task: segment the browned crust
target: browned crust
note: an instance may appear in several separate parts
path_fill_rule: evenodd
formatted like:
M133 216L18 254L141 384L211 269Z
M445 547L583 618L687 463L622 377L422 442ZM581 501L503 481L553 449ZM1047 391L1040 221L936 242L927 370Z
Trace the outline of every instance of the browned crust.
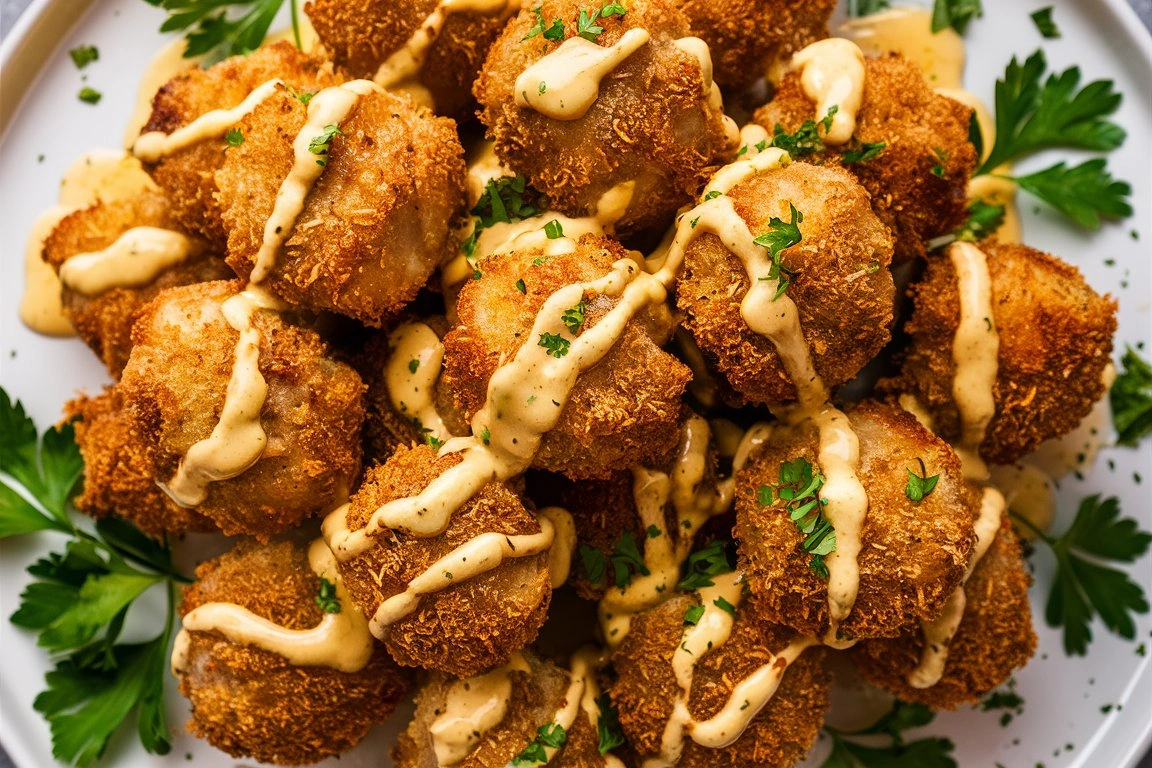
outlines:
M1103 370L1109 363L1116 326L1117 302L1109 295L1100 296L1088 285L1078 269L1049 254L1024 246L985 241L979 245L986 253L991 282L993 314L999 338L998 369L993 394L997 409L979 449L983 459L998 464L1010 464L1033 450L1043 441L1074 429L1104 394ZM910 290L916 306L907 327L912 338L903 371L907 384L931 410L937 432L952 441L960 436L960 418L951 393L955 369L951 349L960 318L956 273L949 257L932 258L923 279Z
M895 263L926 255L926 241L957 229L966 218L967 185L978 160L968 137L971 108L932 91L919 69L896 54L866 59L865 90L854 136L861 142L887 144L882 154L873 160L844 165L870 193L876 214L892 229L895 237ZM797 73L784 76L772 101L755 113L753 119L771 134L778 123L790 134L815 115L815 106L800 86ZM800 158L807 162L841 163L842 151L830 148L822 155ZM940 175L932 172L938 166Z
M857 474L868 496L869 506L861 536L859 592L852 612L840 625L840 633L845 639L894 636L922 620L936 617L963 576L973 544L977 501L962 475L959 459L948 445L922 427L911 415L887 405L867 402L846 411L860 444L860 462ZM817 468L818 435L815 426L809 425L770 441L736 477L737 522L734 532L752 595L750 604L768 621L779 622L804 634L823 636L828 631L827 582L810 569L810 556L800 548L803 537L782 506L762 507L756 498L759 487L778 485L780 464L802 456ZM929 473L941 475L935 490L916 505L905 494L909 467L919 472L918 459L923 459Z
M976 567L965 588L967 603L961 624L951 643L943 677L936 685L925 689L914 688L907 683L906 675L918 665L924 642L922 631L913 630L893 639L871 640L858 644L850 653L856 667L864 678L906 701L922 703L935 709L955 709L964 704L974 703L1007 680L1014 670L1025 665L1035 652L1037 641L1032 625L1028 589L1032 581L1022 557L1020 544L1006 515L997 537Z
M423 598L415 611L390 627L385 642L394 659L402 665L436 669L463 677L474 675L502 663L533 640L546 617L551 591L546 552L533 556L510 559L494 569ZM525 508L519 496L501 482L491 482L453 514L445 532L433 538L420 538L404 531L383 529L367 552L340 565L351 595L370 617L384 600L405 590L409 582L450 551L477 536L494 531L510 535L531 534L541 530L534 516ZM458 453L438 458L430 447L422 445L411 448L400 447L386 463L369 469L358 492L352 497L347 519L350 530L364 528L375 509L392 500L418 495L431 481L461 460Z
M867 194L844 170L795 163L754 176L729 191L735 208L754 236L769 231L771 217L791 222L790 203L803 215L800 243L783 251L783 266L797 272L786 294L796 304L802 331L817 374L829 388L852 379L891 339L895 289L889 267L892 255L892 238L870 209ZM684 268L677 285L677 305L686 313L685 324L703 353L735 390L749 402L781 404L796 400L796 387L783 366L771 340L749 329L740 312L749 284L745 266L714 234L704 233L692 241L685 252Z
M410 678L394 664L380 645L365 668L352 674L325 667L296 667L277 654L228 641L214 632L191 632L186 672L179 679L180 691L193 705L189 731L236 758L247 757L274 764L293 765L312 763L354 747L374 724L383 721L409 690ZM206 602L233 602L289 629L307 629L319 623L323 615L316 603L320 579L310 570L304 550L286 542L264 545L244 542L231 552L197 567L197 582L186 588L180 610L182 616Z

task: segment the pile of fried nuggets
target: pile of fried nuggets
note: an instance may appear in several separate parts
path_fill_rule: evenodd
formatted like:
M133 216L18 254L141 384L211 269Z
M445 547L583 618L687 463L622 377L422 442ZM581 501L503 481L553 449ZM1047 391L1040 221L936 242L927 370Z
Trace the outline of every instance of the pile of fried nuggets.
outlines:
M283 764L311 763L349 749L415 689L417 714L392 753L397 765L505 766L579 695L601 686L617 709L626 742L606 756L598 748L598 707L585 707L545 753L551 765L790 766L814 744L828 706L827 654L845 653L862 677L902 698L945 709L978 700L1028 660L1035 646L1020 546L1007 519L969 577L981 496L951 445L961 439L963 417L953 399L953 344L962 308L953 261L926 245L966 221L966 185L979 160L967 136L971 109L931 90L919 70L895 54L869 60L853 141L885 143L877 158L849 164L835 145L748 176L726 194L753 235L800 210L799 239L781 254L814 373L833 391L881 357L890 373L861 400L841 406L860 444L855 475L867 495L854 604L842 621L829 616L828 579L816 569L786 505L761 493L782 484L781 466L802 458L819 474L821 433L813 421L761 429L766 438L735 448L731 430L788 413L801 394L771 339L750 329L740 314L750 280L739 257L712 231L691 238L669 297L632 313L603 357L580 372L522 475L492 479L456 509L436 536L377 526L367 549L338 563L344 605L369 617L455 549L485 534L539 535L541 508L564 508L576 539L530 556L505 558L487 571L423 594L416 609L380 629L370 660L358 671L292 664L281 655L215 631L191 630L178 682L193 706L191 730L230 754ZM629 0L625 13L602 17L596 45L609 46L635 28L650 38L600 82L598 97L582 117L558 121L516 101L517 77L560 43L532 30L557 18L574 38L584 3L546 0L533 7L481 2L448 13L417 77L436 109L381 88L362 95L331 136L323 167L261 285L284 305L252 314L267 393L258 416L267 444L246 471L210 483L202 503L180 506L163 490L191 446L213 433L226 403L239 334L221 309L249 280L310 107L301 97L375 74L440 8L434 1L314 0L305 7L323 47L307 54L284 42L175 77L157 93L145 132L171 133L213 110L233 108L269 79L283 84L234 123L242 142L212 136L144 165L156 185L133 199L99 204L66 217L46 241L43 258L54 266L107 247L132 227L176 230L194 243L187 257L145 284L87 295L65 286L63 303L76 328L117 381L103 393L71 404L87 472L77 507L94 518L116 513L153 536L208 530L252 538L199 568L180 609L230 602L289 630L307 631L322 622L321 577L286 534L338 509L348 530L366 529L381 506L417 495L491 436L470 433L496 373L536 340L537 315L557 290L600 279L622 260L644 261L722 167L757 154L733 135L708 79L735 97L769 66L827 35L828 0ZM1022 245L984 241L999 347L992 416L977 450L985 462L1007 465L1077 425L1103 393L1117 306L1091 289L1073 266ZM559 642L534 644L549 618L559 552L568 606L620 594L652 564L616 570L629 542L642 561L661 538L674 551L673 573L613 637L555 615L563 633L600 646L598 663L576 689ZM695 625L685 619L704 603L697 590L675 588L684 555L711 547L731 559L743 584L723 641L695 660L687 690L676 655ZM567 234L475 251L459 282L444 277L478 219L467 214L493 175L524 176L538 206L522 233L565 221ZM825 638L832 629L839 652L814 644L788 664L773 695L721 746L697 744L692 729L727 707L736 687L798 638ZM458 680L497 669L510 683L500 715L446 758L434 734ZM422 323L436 353L398 361L399 367L433 366L426 409L442 421L433 428L400 405L387 373L402 328ZM962 584L968 600L939 682L927 688L908 684L925 648L924 630ZM750 117L770 136L795 133L819 116L794 71ZM682 501L665 492L656 518L642 510L641 476L674 483L688 455L702 461L689 495L712 502L705 524L686 527ZM584 290L567 345L611 315L620 294ZM485 132L496 153L489 178L470 179L463 146ZM585 231L607 195L624 184L631 195L604 226ZM940 478L919 503L906 495L909 467ZM676 41L692 35L709 43L712 71ZM914 395L939 436L898 405ZM667 732L676 716L688 725L680 745Z

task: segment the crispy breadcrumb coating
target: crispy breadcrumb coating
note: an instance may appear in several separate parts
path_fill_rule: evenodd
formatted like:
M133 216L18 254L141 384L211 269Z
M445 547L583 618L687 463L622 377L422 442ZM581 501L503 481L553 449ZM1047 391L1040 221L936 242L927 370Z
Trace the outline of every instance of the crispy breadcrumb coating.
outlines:
M978 507L972 489L963 479L959 459L950 447L919 424L910 414L888 405L867 401L846 411L859 442L860 458L856 473L868 497L868 509L861 533L859 590L852 613L839 624L841 638L894 637L923 619L935 618L963 576L974 541L973 527ZM823 636L829 628L827 582L810 567L810 555L799 546L804 538L782 505L762 506L758 499L758 488L780 485L780 465L802 456L818 471L818 429L808 422L789 432L779 429L736 477L736 540L751 593L750 604L768 621L781 623L808 635ZM940 475L935 491L916 504L905 494L909 468L920 474L919 459L923 459L929 475Z
M459 676L471 676L502 663L533 640L546 617L551 591L546 552L533 556L506 559L500 566L422 598L416 610L389 627L384 643L399 664L435 669ZM449 552L477 536L493 531L514 535L538 533L541 527L516 493L503 483L491 482L452 515L447 529L437 537L421 538L401 530L382 529L367 552L339 565L352 597L370 618L384 600L405 590L411 580ZM438 457L430 447L421 445L411 448L400 447L385 464L368 469L362 486L352 498L346 521L350 530L363 529L376 509L390 501L420 494L435 478L462 459L459 453Z
M113 378L118 378L131 352L131 331L140 309L163 289L179 285L231 278L233 273L219 256L212 253L200 238L190 235L193 241L192 252L185 260L161 272L153 281L139 287L115 287L96 296L86 296L65 286L61 288L63 305L77 333L105 364ZM53 230L45 242L43 258L58 271L67 260L79 254L101 251L114 243L118 237L134 227L152 227L180 231L181 227L171 213L168 199L156 192L147 191L131 199L100 203L66 216Z
M997 375L993 389L996 410L979 449L984 460L998 464L1010 464L1036 448L1041 442L1073 430L1105 393L1104 370L1109 363L1116 326L1117 302L1109 295L1100 296L1089 286L1077 268L1049 254L1025 246L985 241L978 246L985 252L991 281L991 302L999 343ZM932 412L936 432L952 441L960 436L960 417L951 391L955 370L951 346L959 323L960 303L955 269L947 256L931 259L923 279L911 289L916 309L906 327L912 338L902 372L907 385Z
M681 693L671 661L683 638L685 612L700 601L694 596L679 595L633 619L631 631L611 659L618 677L610 689L612 701L618 707L623 731L640 756L659 754L664 728ZM722 749L702 747L685 734L683 755L677 764L681 768L745 768L749 766L792 766L805 756L820 731L829 702L830 678L822 667L824 649L810 648L788 667L776 692L736 741ZM740 606L728 641L696 661L688 711L700 721L716 715L733 692L734 686L768 661L770 653L779 653L795 636L790 629L761 622L745 606Z
M280 656L253 646L234 643L214 632L196 631L190 633L188 661L179 679L180 692L189 699L193 710L188 730L231 755L284 765L311 764L354 747L373 725L384 720L409 691L410 676L396 665L379 644L365 668L353 674L321 666L296 667ZM196 568L197 581L184 589L181 616L208 602L232 602L287 629L302 630L317 626L324 615L316 601L321 581L311 570L304 550L287 542L260 545L244 541L233 550ZM341 610L355 610L354 606L344 605Z
M972 108L933 91L918 68L895 53L876 58L866 58L864 94L854 137L859 142L886 144L880 155L872 159L843 165L871 195L874 211L894 233L896 264L926 254L926 241L956 230L967 217L967 184L979 159L968 137ZM796 72L783 78L772 101L757 111L752 119L772 134L777 124L790 134L815 117L815 104L805 95ZM854 143L796 160L840 165L844 152L857 147Z
M707 178L737 147L725 128L722 109L711 103L698 60L677 46L674 40L690 35L687 19L671 0L631 0L623 17L602 18L596 23L606 30L595 40L599 46L611 46L629 29L644 28L652 38L601 81L599 96L587 113L578 119L559 121L515 104L515 80L527 67L557 47L542 35L524 39L537 21L537 11L544 20L562 19L569 37L575 36L580 3L569 0L542 0L536 12L525 8L511 21L491 49L474 92L481 105L480 115L502 161L550 198L554 206L570 216L594 215L602 196L618 184L634 182L631 201L615 228L621 236L664 229L680 206L688 202Z
M791 222L790 204L804 217L798 224L802 241L782 252L782 266L795 272L786 294L796 304L801 328L816 371L827 387L835 387L853 378L889 341L896 293L889 268L893 246L891 236L870 209L867 192L841 169L794 163L756 175L726 193L754 236L770 231L770 218ZM771 340L749 328L741 314L741 304L750 286L744 264L712 233L702 233L689 244L676 292L678 307L685 312L685 323L703 354L747 402L783 404L795 400L798 393Z
M678 439L681 396L690 377L690 369L659 348L670 328L662 306L640 312L627 323L618 341L598 363L580 375L555 427L545 435L532 465L578 478L606 477L619 468L654 461L668 452ZM483 406L492 373L516 354L522 344L539 343L529 336L537 313L551 294L564 286L602 277L618 259L628 258L628 253L617 243L606 238L585 235L571 253L551 255L545 246L495 256L480 262L481 278L467 281L457 301L458 324L444 337L445 353L442 383L469 419ZM616 298L586 293L584 329L593 327L617 302ZM522 279L524 292L516 286Z
M238 476L208 484L206 500L196 508L197 513L212 520L225 534L245 533L264 540L336 505L350 491L360 468L360 430L363 420L362 383L352 368L331 359L316 332L289 324L277 313L260 309L253 314L253 324L260 332L259 368L269 388L259 419L268 439L259 461ZM132 419L131 429L140 435L150 454L152 479L167 483L174 475L182 457L193 444L209 436L219 420L234 363L234 350L239 334L225 320L220 305L242 288L239 282L216 281L165 290L143 310L133 333L134 348L119 388Z

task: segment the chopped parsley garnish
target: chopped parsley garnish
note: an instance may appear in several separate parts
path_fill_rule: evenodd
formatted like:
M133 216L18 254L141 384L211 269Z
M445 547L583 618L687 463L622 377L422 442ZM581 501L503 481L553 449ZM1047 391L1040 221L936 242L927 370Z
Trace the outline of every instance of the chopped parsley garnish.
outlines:
M829 574L823 557L836 549L836 535L833 526L823 517L822 508L826 501L820 498L818 493L824 482L824 477L806 458L800 457L783 463L779 467L779 486L762 486L758 489L757 498L761 506L772 506L781 501L792 521L804 536L802 547L810 556L810 568L821 577L827 579Z
M309 144L308 148L311 153L319 156L315 163L320 166L326 166L327 162L327 157L330 150L333 138L337 135L343 135L338 125L334 124L327 124L323 129L321 134L312 138Z
M635 538L631 532L625 532L615 541L612 553L606 557L600 550L582 544L578 550L584 570L590 582L599 585L604 585L608 565L611 565L615 585L622 589L628 586L635 574L646 576L650 575L650 570L646 565Z
M971 242L977 242L993 234L1002 225L1005 215L1005 206L997 204L990 204L979 198L969 202L967 208L969 215L965 223L955 234L956 239Z
M1134 448L1141 440L1152 432L1152 367L1129 346L1121 359L1122 371L1118 374L1110 389L1109 396L1114 426L1117 432L1117 444Z
M486 427L480 432L479 437L481 441L484 445L490 445L491 433L489 428Z
M336 593L335 585L322 577L320 580L320 584L317 597L315 599L316 603L325 613L332 614L338 614L341 610L341 605Z
M544 333L539 334L538 346L545 348L547 355L557 358L561 358L568 354L571 344L569 340L558 334Z
M546 235L548 239L558 239L564 237L563 229L559 220L553 219L545 224L544 229Z
M99 53L97 47L90 45L82 45L69 50L69 55L77 69L82 69L91 63L99 59Z
M515 768L547 763L549 759L546 748L560 749L567 742L567 735L565 729L557 723L548 723L538 728L536 737L528 746L512 759L509 765Z
M787 133L781 124L775 125L772 146L783 150L793 158L798 158L824 151L825 146L818 129L822 126L825 133L830 129L834 117L838 110L838 105L833 105L825 116L819 122L808 118L796 132L791 134Z
M769 221L769 231L753 239L755 244L768 249L771 262L768 274L760 279L778 281L778 286L772 301L779 299L787 290L790 284L790 278L796 274L782 265L782 251L801 242L802 236L797 225L803 221L803 214L789 201L791 221L787 222L772 216Z
M854 139L850 148L843 152L841 159L842 163L846 165L869 161L879 156L887 146L885 142L878 142L874 143L864 142L860 142Z
M606 754L613 749L625 743L625 738L620 723L618 710L607 693L603 693L595 698L599 714L597 721L598 743L598 749L601 755Z
M410 373L415 374L419 368L420 362L418 358L413 358L408 361L407 367Z
M1032 21L1043 38L1048 39L1056 39L1061 37L1060 31L1052 18L1053 12L1053 6L1047 6L1036 11L1030 14Z
M599 19L609 18L615 16L623 17L627 11L619 2L607 2L598 10L588 11L584 9L580 10L577 22L577 35L595 44L599 35L604 32L604 28L597 23Z
M77 98L82 102L93 105L97 104L102 98L102 93L89 86L83 86L79 92Z
M572 335L576 336L584 325L586 304L583 299L572 307L564 311L562 315L562 321Z
M847 731L825 726L824 730L832 740L832 751L819 768L956 768L957 764L952 755L954 744L946 738L927 738L909 742L905 742L904 731L929 724L934 718L934 713L924 705L907 703L897 700L890 711L874 724L861 730ZM863 743L856 741L857 737L866 737Z
M301 92L297 91L287 84L282 82L280 85L290 96L296 99L306 107L309 103L316 93L310 92Z
M161 32L185 31L187 47L183 55L187 58L206 55L213 61L229 56L248 53L259 47L284 0L146 0L149 4L167 10L168 16L160 28ZM292 27L297 47L301 47L298 13L295 2L290 2Z
M439 448L443 446L444 442L435 435L431 429L427 428L421 428L421 434L425 443L435 450L439 450Z
M713 600L713 604L733 617L736 617L736 607L724 598L721 596Z
M684 574L677 586L681 591L694 591L714 584L713 577L732 572L736 566L735 556L730 546L720 541L715 541L692 553L686 561Z
M509 223L522 220L536 215L546 208L547 200L541 193L529 186L524 176L494 178L486 184L485 190L469 213L477 218L471 234L461 247L467 256L473 255L478 237L481 231L498 223Z
M931 29L934 34L946 28L951 27L958 33L962 35L966 32L968 26L974 18L982 17L983 13L980 0L935 0L933 8L931 23Z
M646 530L646 537L650 539L660 537L663 533L662 529L658 526L654 524L650 524Z
M563 41L565 34L565 29L563 23L560 19L554 19L552 23L546 27L546 24L542 14L542 6L538 6L532 9L532 13L536 16L536 23L522 39L524 41L542 34L544 38L556 42Z
M696 626L705 613L705 607L702 605L693 605L686 610L682 620L685 625Z
M163 707L163 687L167 677L167 648L173 629L177 582L187 582L172 566L170 550L118 518L108 517L96 522L94 534L74 525L67 509L83 472L83 462L70 425L50 429L39 437L31 418L0 389L0 539L40 531L53 531L69 537L63 552L52 552L26 569L34 578L21 595L19 608L9 618L14 625L38 632L37 644L55 656L56 667L45 675L47 688L32 703L50 724L53 756L59 761L86 768L100 759L115 731L135 712L140 741L148 752L164 754L170 750L170 736ZM163 585L167 593L167 610L157 636L144 642L118 643L124 620L135 599L155 585Z
M526 295L526 285L523 279L518 279L515 284L516 289L521 293Z
M939 474L928 476L926 467L923 458L917 458L921 472L917 474L912 468L906 468L908 473L908 479L905 490L906 495L913 503L918 503L933 492L939 480Z
M1132 614L1149 612L1149 604L1143 587L1130 579L1125 572L1104 564L1108 562L1131 563L1144 554L1152 541L1152 534L1141 530L1134 519L1120 517L1119 499L1112 497L1102 500L1099 495L1091 495L1081 502L1072 525L1060 537L1052 537L1037 528L1026 518L1013 514L1015 520L1032 530L1038 540L1047 544L1056 558L1057 572L1045 609L1045 620L1052 628L1063 627L1063 645L1068 655L1085 655L1092 638L1090 623L1097 613L1110 632L1130 640L1134 638L1136 629Z
M238 129L229 129L225 134L225 141L229 147L238 147L244 143L245 138L242 132Z
M847 13L851 16L860 17L874 14L891 8L889 0L848 0L847 9Z
M723 193L717 190L713 190L706 193L703 197L703 201L709 201L721 196Z

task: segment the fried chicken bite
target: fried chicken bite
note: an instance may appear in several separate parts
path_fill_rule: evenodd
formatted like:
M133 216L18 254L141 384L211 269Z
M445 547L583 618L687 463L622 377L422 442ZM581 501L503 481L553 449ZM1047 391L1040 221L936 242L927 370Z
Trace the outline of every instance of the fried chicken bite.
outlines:
M802 759L816 739L828 707L830 678L822 667L823 649L810 647L785 666L776 692L727 746L716 748L697 743L698 727L719 714L736 693L735 687L773 659L780 670L785 649L798 638L786 627L764 623L743 605L736 606L730 636L694 657L686 709L697 727L684 730L682 754L675 764L681 768L743 768L747 766L792 766ZM661 754L666 727L684 693L673 665L687 652L682 647L693 630L704 625L706 618L691 626L684 616L701 608L715 610L694 595L679 595L634 618L631 631L611 659L617 678L608 691L618 711L623 732L641 759Z
M588 10L572 0L545 0L535 9L522 8L492 47L475 89L481 118L501 160L550 198L555 208L571 216L595 215L605 195L616 187L630 195L627 208L614 225L621 236L655 232L667 226L677 208L689 202L713 168L735 152L737 139L734 124L724 116L718 90L714 88L706 46L682 40L691 34L687 19L672 0L637 0L628 4L626 13L597 20L603 30L592 43L577 36L577 17ZM530 34L538 23L548 26L561 21L566 39L560 46L543 34ZM593 72L593 61L609 57L599 77Z
M1009 518L1005 516L996 537L965 585L966 605L959 628L950 643L943 675L936 684L925 688L911 686L907 677L920 663L925 641L922 630L912 629L895 638L864 640L850 651L851 658L862 677L905 701L921 703L935 709L955 709L964 704L975 703L1007 680L1015 669L1023 667L1034 654L1037 641L1032 625L1028 591L1031 581L1018 540Z
M1044 441L1074 429L1106 391L1103 374L1109 363L1116 326L1117 304L1113 298L1097 294L1084 279L1078 269L1053 256L1022 245L985 241L978 246L985 255L990 282L992 317L999 343L992 396L996 407L978 449L985 461L1007 465L1026 455ZM960 322L961 302L956 269L950 257L932 258L922 280L913 287L914 311L906 327L912 337L902 372L907 386L932 413L936 432L949 441L960 439L963 426L953 389L956 368L952 345Z
M152 475L151 454L130 413L126 412L118 388L114 385L93 397L83 396L68 403L65 414L73 421L76 442L84 461L84 476L81 493L72 500L77 510L97 520L115 515L130 522L150 537L160 539L167 533L202 532L215 531L215 525L196 511L179 506L157 485Z
M174 286L231 278L233 273L199 236L185 234L171 212L168 200L157 191L147 191L131 199L100 203L66 216L46 239L43 257L61 276L63 306L77 333L105 364L113 377L118 379L131 351L131 329L141 308L163 289Z
M869 503L860 534L858 593L850 614L838 624L839 640L895 636L921 621L936 618L965 573L974 540L974 523L978 508L973 489L964 480L959 459L949 445L925 429L913 416L893 406L867 401L845 410L859 443L859 463L856 473ZM788 485L783 465L801 460L811 465L812 476L826 471L819 462L819 428L809 420L791 429L779 427L736 477L736 525L734 533L751 593L750 604L767 621L778 622L805 634L823 637L829 631L828 578L816 572L812 557L802 546L805 536L790 516L790 505L775 489ZM940 475L935 490L916 503L905 494L910 470L919 476ZM837 549L846 545L843 531L837 531Z
M566 333L549 342L549 334L533 335L537 315L552 294L566 286L593 281L606 275L618 260L631 258L618 242L586 234L560 248L553 246L561 240L488 258L479 263L481 278L468 281L460 292L456 308L459 323L444 337L445 356L442 384L451 393L459 407L470 420L485 404L490 380L497 369L515 357L522 345L557 346L550 354L558 359L566 356L570 339L593 328L620 300L587 286L565 322ZM545 434L533 461L535 467L562 473L572 478L604 478L620 468L656 460L671 450L678 438L681 397L690 375L688 368L660 348L670 331L670 320L662 305L641 310L626 323L609 350L590 368L580 373L554 427Z
M384 720L409 691L410 678L366 632L367 649L345 636L343 647L335 649L337 663L358 667L354 672L319 664L296 664L284 656L253 643L230 640L222 629L192 630L185 628L174 649L173 666L180 692L189 699L192 709L189 731L232 756L283 765L310 764L346 751L356 745L373 725ZM322 610L316 597L322 594L320 574L315 573L304 550L286 541L263 545L245 541L223 556L199 565L196 582L185 588L180 613L187 623L194 613L219 603L231 604L287 630L301 634L341 619L341 613L357 611L353 604L339 604L335 615ZM355 651L364 654L355 664L348 660Z
M531 642L546 618L551 589L547 552L502 558L495 566L472 577L460 577L443 568L444 587L416 597L410 611L387 623L379 622L383 602L407 592L414 579L426 573L438 578L437 561L484 534L495 532L511 536L540 534L542 527L514 490L504 483L490 482L452 514L447 528L437 536L423 537L404 530L383 527L369 537L369 548L340 563L340 570L355 601L368 617L378 616L373 628L399 664L439 670L458 676L471 676L503 663ZM446 470L462 461L459 452L438 457L428 445L399 448L385 464L370 468L347 509L332 513L353 533L366 528L377 509L393 500L416 496Z
M519 4L516 0L503 0L450 4L432 0L420 0L410 3L396 3L391 0L312 0L303 7L321 41L337 65L357 77L377 80L390 89L396 86L418 97L426 91L436 112L463 121L470 119L475 105L472 89L489 48ZM425 30L431 30L431 43L424 45Z
M864 92L852 143L839 147L826 146L815 154L808 150L797 152L794 160L840 165L852 174L868 192L877 215L894 233L896 264L926 255L926 241L956 230L967 217L967 184L979 160L968 136L972 109L931 89L918 68L895 53L865 60ZM759 109L752 118L771 135L775 132L796 133L806 122L817 118L815 103L804 93L798 72L784 76L771 102ZM878 156L852 163L850 152L860 153L863 143L884 145Z
M289 42L279 42L258 49L247 55L231 57L206 69L191 68L165 84L154 97L151 116L142 131L170 134L210 111L231 108L241 104L259 85L278 78L294 93L312 93L339 82L329 62L303 53ZM202 235L218 253L226 252L228 236L214 174L223 164L229 146L224 136L202 140L145 166L169 200L172 215L186 230Z
M892 237L871 210L866 192L847 172L836 168L794 163L760 172L725 193L753 236L795 221L801 240L781 253L782 268L791 271L786 295L797 307L800 326L817 374L829 389L849 381L890 341L896 290L889 270L893 249ZM714 368L748 402L781 405L797 399L797 389L772 340L750 328L741 307L751 285L745 265L715 233L700 231L687 247L676 293L678 306L685 314L685 326Z
M255 337L254 370L236 354L240 334L224 313L240 314L252 295L239 296L241 283L218 281L167 289L142 310L133 332L134 347L118 388L131 419L130 431L141 440L149 460L149 477L165 486L172 496L218 526L226 534L245 533L264 540L340 503L350 491L360 469L360 430L363 420L362 383L353 369L330 358L326 346L314 331L290 324L280 313L255 306L250 321ZM267 441L254 452L250 464L231 467L239 472L214 481L211 460L189 456L189 450L219 429L233 452L250 444L249 413ZM264 397L249 399L261 381L267 389ZM235 394L231 383L234 370L239 369Z
M583 702L594 700L598 689L594 670L582 667L568 671L527 651L515 655L509 663L474 677L457 680L440 672L432 672L416 697L416 714L405 732L401 734L391 756L399 768L434 768L449 765L459 768L482 768L508 765L536 739L540 728L563 728L562 746L552 755L547 765L563 768L596 768L607 764L598 749L597 726L592 713L583 710Z
M834 0L709 0L681 0L681 8L689 20L692 35L699 37L707 43L712 57L714 79L723 89L743 89L765 75L772 63L786 60L792 53L828 35L828 21L835 6Z
M302 159L305 164L320 163L322 169L297 215L277 219L289 232L271 257L271 268L260 282L286 301L315 310L331 310L376 328L399 313L425 284L442 257L449 235L449 226L463 203L464 155L452 121L413 107L407 99L376 90L359 95L347 117L339 120L323 147L311 147ZM311 130L305 123L313 109L287 93L277 91L238 123L246 140L230 150L216 176L222 219L228 231L228 261L241 277L250 277L267 246L269 221L277 215L283 184L290 187L297 133ZM323 148L319 161L314 150Z

